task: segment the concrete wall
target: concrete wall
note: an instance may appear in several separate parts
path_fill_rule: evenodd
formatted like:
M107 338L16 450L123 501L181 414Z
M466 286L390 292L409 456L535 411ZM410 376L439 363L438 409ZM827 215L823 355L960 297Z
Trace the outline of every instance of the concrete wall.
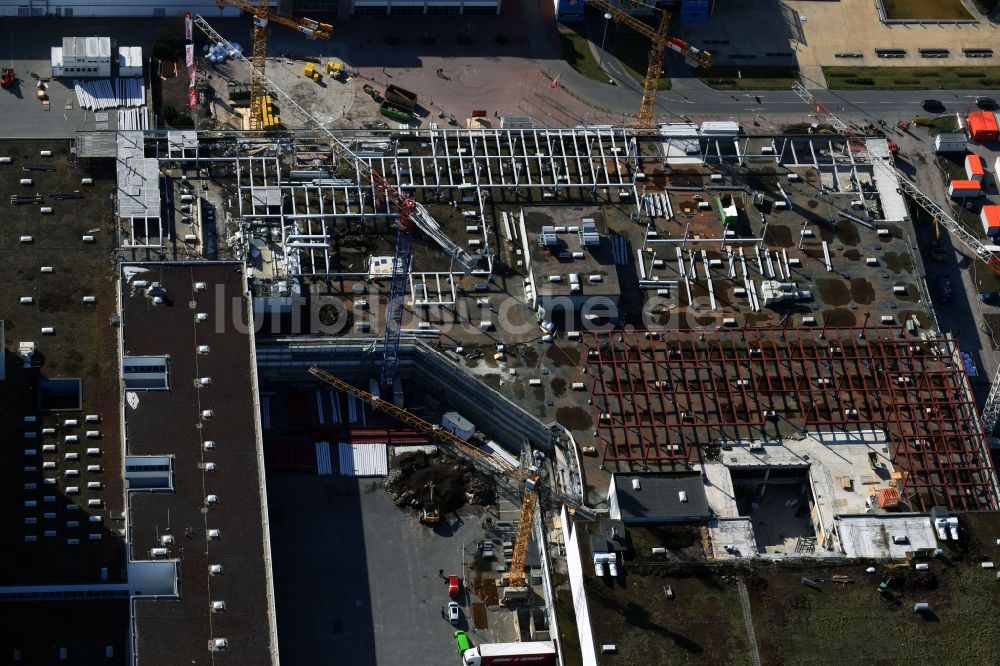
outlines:
M583 666L597 666L597 660L587 598L584 584L583 563L580 549L577 528L563 507L561 514L561 518L565 536L566 554L568 577L570 583L581 652ZM592 566L589 561L585 565Z

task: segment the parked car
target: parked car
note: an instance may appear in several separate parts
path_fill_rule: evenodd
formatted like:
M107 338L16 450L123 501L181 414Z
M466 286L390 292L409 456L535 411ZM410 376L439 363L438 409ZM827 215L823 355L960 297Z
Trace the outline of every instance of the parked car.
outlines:
M980 294L980 298L983 303L991 304L996 303L1000 300L1000 292L995 291L991 291Z
M981 109L990 110L997 109L1000 104L994 99L990 97L986 96L980 96L976 98L976 105Z
M494 544L490 541L486 541L483 545L483 549L482 551L484 559L493 559L495 556L494 548Z
M942 113L945 109L944 104L940 100L932 99L927 99L922 101L922 108L926 111L934 113Z
M458 603L454 601L448 602L448 617L450 624L457 625L460 619L460 609Z
M460 580L459 576L455 575L449 575L447 579L448 585L448 592L449 596L454 598L458 596L460 592Z
M460 630L454 632L455 641L458 654L461 655L467 650L471 649L472 645L465 632Z

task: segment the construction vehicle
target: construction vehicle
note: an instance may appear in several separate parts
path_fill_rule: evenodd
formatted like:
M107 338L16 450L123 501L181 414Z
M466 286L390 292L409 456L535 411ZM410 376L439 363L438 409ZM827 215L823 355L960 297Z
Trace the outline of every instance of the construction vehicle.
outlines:
M333 388L348 394L393 417L405 424L433 438L453 452L470 459L502 477L515 480L523 485L521 509L508 572L507 587L504 598L515 598L519 594L526 596L525 564L536 509L540 492L546 493L553 500L566 506L570 512L582 515L591 515L581 503L558 490L543 483L538 468L534 466L525 469L491 455L441 427L430 423L404 409L350 384L313 365L308 372Z
M440 509L434 498L434 482L429 482L430 496L429 501L425 502L421 510L420 519L422 523L429 525L434 525L440 523Z
M695 48L681 38L667 38L671 16L669 12L642 2L629 2L629 7L642 6L659 13L658 27L654 29L642 20L630 14L619 7L604 0L584 0L587 4L600 10L617 23L622 23L648 38L651 43L647 71L643 86L643 95L637 119L637 128L653 128L654 107L666 49L670 49L682 55L691 67L710 68L712 57L710 52Z
M11 68L3 68L0 72L0 86L4 89L11 89L14 85L16 81L15 71Z
M237 7L253 16L250 111L250 130L266 129L264 122L264 108L260 101L266 94L263 79L266 66L267 46L269 25L272 21L303 33L309 39L329 39L332 34L332 26L309 19L296 18L271 9L265 0L216 0L216 4L221 8L228 6Z
M399 211L396 242L383 348L383 360L380 381L381 388L385 395L392 395L399 362L399 344L402 331L402 313L409 275L413 229L418 228L431 238L465 273L479 268L480 257L472 255L445 234L440 225L423 206L393 186L367 162L354 153L344 142L265 75L263 71L239 53L200 15L195 15L193 23L216 43L225 45L234 58L248 65L261 90L266 88L282 99L287 108L328 140L332 151L343 164L353 168L353 172L371 183L378 195Z
M900 192L907 196L931 217L939 233L942 227L957 241L996 273L1000 275L1000 247L985 244L957 221L940 205L922 192L908 176L897 168L891 160L871 155L867 148L865 137L849 127L831 112L797 81L791 88L801 99L815 109L817 114L847 137L852 152L867 157L875 169L892 176L898 182ZM981 414L981 421L985 435L990 437L1000 417L1000 378L994 377Z

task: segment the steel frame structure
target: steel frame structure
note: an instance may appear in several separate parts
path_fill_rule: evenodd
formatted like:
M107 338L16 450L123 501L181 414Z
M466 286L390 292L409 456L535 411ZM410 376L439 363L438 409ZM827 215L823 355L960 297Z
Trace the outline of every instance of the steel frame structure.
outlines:
M865 326L846 328L758 328L673 331L667 333L617 332L585 334L587 372L591 382L598 437L605 441L603 463L643 469L684 467L701 456L700 447L738 442L772 442L810 430L851 430L874 427L886 431L893 463L902 471L900 494L911 509L925 511L940 504L954 510L997 510L999 492L988 445L955 340L949 337L927 342L907 335L902 327Z

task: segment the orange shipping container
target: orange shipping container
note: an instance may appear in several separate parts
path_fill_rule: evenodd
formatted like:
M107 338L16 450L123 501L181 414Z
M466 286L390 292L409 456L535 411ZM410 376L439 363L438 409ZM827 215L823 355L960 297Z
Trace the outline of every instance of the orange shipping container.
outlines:
M982 160L979 155L974 154L970 154L966 156L965 166L967 178L971 180L982 181L984 174L984 166Z
M976 141L996 141L1000 135L1000 131L996 118L992 112L985 112L979 111L970 113L968 118L971 137Z
M881 488L877 494L877 500L880 508L884 509L897 507L900 503L900 497L898 491L894 488Z

